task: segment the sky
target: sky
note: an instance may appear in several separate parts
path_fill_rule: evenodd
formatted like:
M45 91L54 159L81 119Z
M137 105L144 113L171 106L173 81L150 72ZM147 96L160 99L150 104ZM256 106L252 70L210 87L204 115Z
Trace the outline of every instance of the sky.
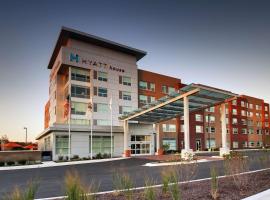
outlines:
M1 1L0 15L0 135L6 135L12 140L25 141L24 125L28 128L28 137L31 141L43 130L44 116L44 106L48 99L49 72L47 66L60 30L64 26L76 29L146 51L147 55L137 63L140 68L180 78L185 83L200 83L228 90L238 94L244 94L264 99L270 104L270 5L270 1L228 0L197 0L175 1L143 0L131 1L121 0L107 1L103 0L93 1L67 1L40 1Z

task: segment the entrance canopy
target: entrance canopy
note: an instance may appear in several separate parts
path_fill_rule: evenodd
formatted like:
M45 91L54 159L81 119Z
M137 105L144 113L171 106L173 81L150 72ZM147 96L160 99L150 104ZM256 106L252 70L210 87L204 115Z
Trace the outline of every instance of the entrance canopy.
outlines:
M234 99L237 95L229 91L222 90L198 84L190 84L180 89L179 93L171 93L167 96L159 99L151 103L120 117L120 120L124 121L129 120L142 122L157 123L171 119L184 114L184 98L187 97L189 102L188 104L189 112L200 110L217 105L230 100Z

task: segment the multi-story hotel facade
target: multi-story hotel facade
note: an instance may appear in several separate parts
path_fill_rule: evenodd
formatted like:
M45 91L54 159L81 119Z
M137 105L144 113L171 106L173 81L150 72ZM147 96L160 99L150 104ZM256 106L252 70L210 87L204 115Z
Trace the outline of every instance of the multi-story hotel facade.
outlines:
M167 76L139 69L136 62L145 56L146 52L74 30L67 28L62 28L48 66L51 71L50 76L49 99L45 106L45 115L44 130L37 138L40 150L52 151L54 161L60 156L69 155L69 129L70 131L70 156L77 155L81 157L87 157L101 153L110 153L113 148L113 156L132 155L151 155L157 151L156 136L156 128L153 124L130 122L129 127L130 138L127 140L130 151L127 155L124 149L124 137L123 122L119 121L119 117L165 96L172 92L177 92L186 85L181 83L181 79ZM270 145L269 130L269 106L263 100L242 95L226 104L227 141L230 148L252 148ZM220 105L189 114L190 128L190 147L194 150L202 150L221 147L221 138ZM159 141L161 145L168 145L171 151L180 151L184 147L183 118L181 116L159 124ZM67 105L72 109L67 114ZM92 111L89 114L89 105ZM92 138L91 135L91 122L92 124Z

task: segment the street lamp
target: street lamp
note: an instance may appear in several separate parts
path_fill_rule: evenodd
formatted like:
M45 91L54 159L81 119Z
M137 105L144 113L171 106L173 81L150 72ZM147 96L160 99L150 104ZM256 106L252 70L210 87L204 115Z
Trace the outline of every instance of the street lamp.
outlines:
M26 132L26 142L25 142L27 145L27 127L24 127L24 129Z

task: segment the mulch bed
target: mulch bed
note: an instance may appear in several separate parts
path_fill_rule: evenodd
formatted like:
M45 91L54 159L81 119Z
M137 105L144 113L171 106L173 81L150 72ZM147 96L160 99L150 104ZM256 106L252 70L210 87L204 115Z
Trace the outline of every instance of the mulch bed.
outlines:
M240 191L234 183L233 178L231 177L220 178L218 181L219 199L226 200L236 200L244 198L255 194L261 192L270 188L270 170L266 170L268 171L263 171L249 174L241 175L242 176L248 176L250 182L246 185L246 189ZM212 199L210 192L211 188L210 181L206 179L206 181L195 182L191 183L185 183L180 185L181 193L181 199L196 200L201 199L205 200ZM110 194L97 195L97 200L122 200L126 199L124 195L120 193L119 194L114 193ZM170 193L166 194L162 194L162 188L154 188L155 192L155 199L163 199L168 200L172 198ZM137 200L141 199L145 199L143 190L138 190L133 192L132 199Z

